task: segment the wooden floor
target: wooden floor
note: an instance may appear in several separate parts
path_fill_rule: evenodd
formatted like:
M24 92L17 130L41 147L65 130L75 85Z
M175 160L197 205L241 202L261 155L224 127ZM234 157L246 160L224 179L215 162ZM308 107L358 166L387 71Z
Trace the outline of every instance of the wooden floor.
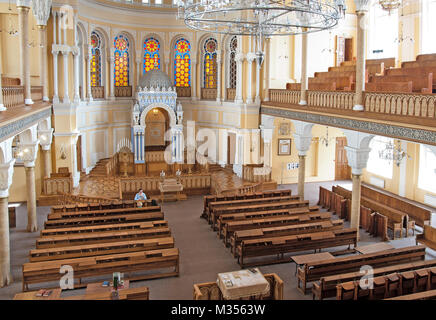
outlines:
M79 195L79 194L96 197L101 197L119 199L119 176L113 177L95 176L87 175L81 179L79 186L73 190L73 195ZM221 191L233 189L253 184L252 183L245 181L229 170L227 169L223 170L211 172L212 178L219 187Z

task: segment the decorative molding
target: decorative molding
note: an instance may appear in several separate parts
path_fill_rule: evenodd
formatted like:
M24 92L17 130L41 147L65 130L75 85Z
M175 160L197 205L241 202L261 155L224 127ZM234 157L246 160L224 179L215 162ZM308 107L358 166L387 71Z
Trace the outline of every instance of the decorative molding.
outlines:
M304 121L341 128L384 136L403 139L431 145L436 145L436 131L431 131L422 129L408 128L397 125L378 123L368 121L342 118L331 116L302 112L291 110L280 109L272 107L261 106L261 114L265 114L280 117Z
M36 18L37 22L37 25L46 26L48 20L50 15L52 0L33 0L32 5L32 9L33 13Z
M16 135L24 131L30 127L36 124L40 121L46 118L51 116L52 112L51 113L51 108L46 109L31 115L22 119L17 120L0 127L0 141Z

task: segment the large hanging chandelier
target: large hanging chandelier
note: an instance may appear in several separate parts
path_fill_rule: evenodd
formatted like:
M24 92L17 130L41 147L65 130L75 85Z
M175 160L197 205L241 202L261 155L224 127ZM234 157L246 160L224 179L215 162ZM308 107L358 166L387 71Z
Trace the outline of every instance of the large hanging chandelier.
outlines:
M382 8L390 13L393 10L397 9L401 6L402 2L402 0L379 0L379 3Z
M185 23L189 28L199 31L224 34L256 36L257 60L263 60L263 46L265 38L278 35L293 35L321 31L335 27L340 19L345 15L345 0L253 0L178 0L178 17L184 19Z
M385 149L379 151L379 158L390 162L394 162L397 166L400 166L401 162L406 158L410 159L411 157L401 148L400 144L396 144L391 142L387 142L389 143L386 143Z

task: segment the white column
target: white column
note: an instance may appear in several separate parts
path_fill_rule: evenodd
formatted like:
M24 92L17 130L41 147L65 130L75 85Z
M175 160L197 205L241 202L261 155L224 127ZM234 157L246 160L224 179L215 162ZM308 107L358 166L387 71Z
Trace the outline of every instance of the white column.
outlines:
M57 27L57 21L56 23L57 12L55 11L52 12L53 18L53 44L57 44L57 31L56 33Z
M249 52L247 55L247 79L248 77L246 84L247 82L247 97L246 102L247 104L251 104L253 103L252 92L252 64L256 57L254 53L253 52Z
M111 49L110 58L109 56L110 70L110 85L109 83L110 89L110 94L109 99L111 100L115 100L115 96L114 89L115 85L114 72L114 62L115 58L114 55L114 51L113 53Z
M261 115L261 126L260 124L261 133L264 144L264 153L263 158L264 168L272 168L272 141L274 129L275 128L274 123L274 117L266 115Z
M264 76L265 82L265 90L264 101L269 101L269 97L270 79L270 38L266 38L265 41L266 50L265 51L265 72Z
M192 59L191 61L192 65L191 64L192 69L191 88L192 92L191 93L191 100L193 101L197 100L197 92L196 88L197 84L197 63L196 59Z
M62 44L62 37L61 28L62 18L63 14L61 12L57 12L58 19L57 22L57 30L58 28L57 33L58 37L57 44Z
M30 9L31 1L27 0L17 0L18 19L20 47L20 54L21 76L22 85L24 88L24 102L27 106L33 104L31 97L31 91L30 68L30 52L28 44L29 42L29 31L28 24L29 16L28 14Z
M58 86L58 51L52 50L53 58L53 103L59 103Z
M306 34L302 34L302 54L301 75L301 83L300 98L299 105L307 105L307 93L308 81L307 72L308 42L308 35Z
M74 103L79 103L80 101L80 92L79 69L79 64L80 52L78 47L75 47L73 51L74 63Z
M0 112L3 111L7 110L5 106L4 107L3 96L1 80L2 68L2 63L1 52L0 54Z
M260 73L261 67L260 63L256 60L256 89L255 102L256 104L260 104L261 101L260 96Z
M62 51L63 59L63 63L64 83L64 90L63 103L68 103L70 102L69 95L69 67L68 61L69 51Z
M372 135L356 131L347 130L343 130L345 135L347 138L347 146L345 146L348 162L348 163L352 170L352 180L353 184L352 191L352 203L350 227L357 229L357 240L359 240L360 211L361 181L361 177L364 168L366 168L370 150L369 143L374 136Z
M356 68L356 82L355 87L356 91L354 105L353 110L358 111L363 111L364 109L363 93L365 89L365 63L366 41L366 32L365 17L368 11L370 3L370 0L355 0L356 7L357 23L357 35L356 39L357 43Z
M292 120L295 130L294 135L293 133L296 148L298 152L299 159L298 178L298 194L301 200L304 200L304 195L305 173L305 163L306 157L310 147L312 140L312 128L314 124L300 121Z
M238 51L235 56L236 65L237 73L236 90L235 103L241 104L243 103L242 88L243 75L242 64L244 60L245 56L244 55L241 51Z
M91 86L91 70L92 54L92 50L90 45L88 45L88 53L86 57L87 65L87 87L88 97L88 101L93 101Z
M220 103L221 101L221 81L221 72L222 66L221 55L220 53L217 57L217 94L216 101Z
M11 149L8 151L10 160L7 162L0 164L0 288L9 285L13 281L10 264L10 241L9 220L8 203L9 189L12 183L12 175L13 177L15 159L12 159L11 153ZM11 148L10 144L7 148Z
M54 129L52 128L51 128L47 130L38 130L38 138L40 141L41 148L44 156L43 162L44 164L43 177L50 177L51 169L51 152L50 152L53 134Z

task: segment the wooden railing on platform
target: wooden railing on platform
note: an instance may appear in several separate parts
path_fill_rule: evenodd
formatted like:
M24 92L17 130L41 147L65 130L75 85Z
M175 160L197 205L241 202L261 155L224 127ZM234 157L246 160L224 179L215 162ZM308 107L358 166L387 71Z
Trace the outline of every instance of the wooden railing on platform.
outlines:
M227 92L226 99L228 101L234 101L236 96L236 88L227 88L226 91L227 89L226 94Z
M165 162L164 153L164 151L146 151L145 154L145 161L146 163L151 162Z
M19 106L24 105L24 88L21 86L4 86L3 88L2 86L3 102L4 106L8 109L10 109Z
M262 183L256 183L258 184L254 184L237 188L230 189L224 190L216 190L219 192L215 193L218 195L225 196L237 195L241 195L249 193L253 193L262 191Z
M132 97L132 86L128 86L118 87L116 85L115 90L115 97Z
M271 181L271 168L267 168L262 165L264 164L250 164L246 165L243 165L243 179L252 182L266 182Z
M45 195L49 195L70 194L73 190L73 179L71 175L69 176L63 176L56 174L52 173L50 177L45 177L43 181L43 194Z
M191 97L191 87L176 87L177 96L180 97Z
M104 99L104 86L91 86L91 92L93 99Z
M421 117L428 118L436 118L436 95L432 94L425 94L415 93L411 94L391 93L364 92L364 102L365 111L370 112L396 115ZM353 110L355 92L321 91L307 91L308 101L308 106L335 109ZM297 105L300 99L300 91L294 90L270 89L270 102L274 102L286 104L292 104Z
M72 204L82 203L86 204L93 203L99 204L104 203L108 203L119 200L120 199L115 199L103 197L88 196L80 194L76 195L70 194L65 194L64 192L59 200L59 204L61 205Z
M208 100L215 100L217 96L217 89L215 88L201 88L201 99Z

